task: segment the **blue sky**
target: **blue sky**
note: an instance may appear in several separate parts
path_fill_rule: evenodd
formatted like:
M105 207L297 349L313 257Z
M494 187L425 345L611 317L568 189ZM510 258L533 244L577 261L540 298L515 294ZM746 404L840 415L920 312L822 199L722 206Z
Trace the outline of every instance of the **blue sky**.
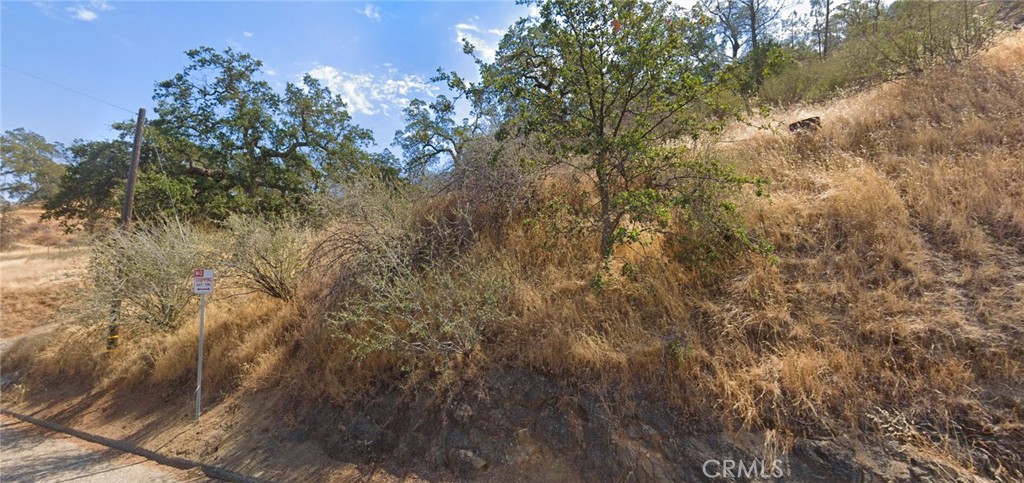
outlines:
M471 59L461 52L460 38L469 38L484 56L490 55L505 29L529 10L512 2L364 2L319 1L313 2L224 1L220 2L122 2L94 0L78 2L3 1L0 5L0 121L3 130L22 127L41 134L49 140L68 144L75 139L103 139L115 136L110 123L131 118L140 106L152 116L154 84L181 71L187 62L184 51L200 46L241 49L264 62L265 79L279 89L309 72L345 98L355 122L374 131L379 150L391 144L395 130L402 127L401 109L411 98L436 96L441 87L428 82L439 66L466 74L476 73ZM38 78L66 86L123 108L129 112L45 82Z

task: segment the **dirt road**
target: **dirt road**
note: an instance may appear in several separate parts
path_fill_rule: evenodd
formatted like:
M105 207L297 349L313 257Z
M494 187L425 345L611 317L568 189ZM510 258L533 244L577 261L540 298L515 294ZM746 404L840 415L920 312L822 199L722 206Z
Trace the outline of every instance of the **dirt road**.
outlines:
M0 416L0 482L61 482L65 481L86 482L196 482L213 481L204 476L199 470L185 471L157 464L138 456L114 450L60 433L53 432L6 416Z

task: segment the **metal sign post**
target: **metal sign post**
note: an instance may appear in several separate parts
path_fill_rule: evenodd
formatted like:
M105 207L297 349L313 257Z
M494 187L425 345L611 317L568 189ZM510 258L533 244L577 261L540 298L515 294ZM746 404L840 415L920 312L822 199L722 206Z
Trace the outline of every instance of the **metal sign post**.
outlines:
M200 294L199 324L198 355L197 382L195 408L195 422L199 421L201 410L201 393L202 371L203 353L204 331L205 294Z
M212 269L195 269L194 274L193 294L200 294L199 325L198 354L196 399L195 406L195 422L199 421L201 410L201 391L204 335L204 323L206 294L212 293L214 285L214 273Z

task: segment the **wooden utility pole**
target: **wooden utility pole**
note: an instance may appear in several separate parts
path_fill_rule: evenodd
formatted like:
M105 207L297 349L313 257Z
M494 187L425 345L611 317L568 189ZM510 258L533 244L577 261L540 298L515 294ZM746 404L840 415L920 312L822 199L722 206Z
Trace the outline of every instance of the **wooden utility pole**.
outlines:
M138 165L140 160L145 120L145 109L140 107L138 115L134 138L132 156L127 175L126 194L121 219L121 231L126 232L130 230L133 216L134 202L134 192L137 179ZM120 269L119 267L115 276L115 291L108 334L107 350L112 350L117 347L119 326L119 315L121 300L119 293Z
M124 231L129 231L132 220L134 205L134 192L137 179L138 164L140 160L144 126L145 122L145 108L140 108L138 114L138 118L136 127L131 161L127 177L127 183L125 200L122 215L122 224L121 229Z

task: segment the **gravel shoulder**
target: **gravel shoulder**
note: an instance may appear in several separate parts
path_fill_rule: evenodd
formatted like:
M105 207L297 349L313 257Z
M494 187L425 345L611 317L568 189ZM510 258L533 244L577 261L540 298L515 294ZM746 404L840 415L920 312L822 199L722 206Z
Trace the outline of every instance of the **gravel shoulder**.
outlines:
M198 482L215 481L204 476L199 470L185 471L157 464L139 456L125 453L75 438L65 434L49 431L7 416L0 416L0 479L4 482L53 482L64 481L87 482L132 481L163 482Z

